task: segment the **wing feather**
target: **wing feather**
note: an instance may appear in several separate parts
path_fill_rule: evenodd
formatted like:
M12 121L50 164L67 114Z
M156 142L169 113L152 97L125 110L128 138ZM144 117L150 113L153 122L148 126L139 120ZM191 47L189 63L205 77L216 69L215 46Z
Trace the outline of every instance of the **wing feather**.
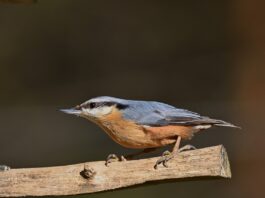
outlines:
M124 118L131 120L141 125L154 126L162 126L173 125L186 126L209 125L231 127L240 128L232 124L221 120L215 119L210 118L205 116L201 116L200 114L184 109L177 108L173 106L163 103L158 102L136 101L130 101L130 104L128 108L124 109L123 114Z
M163 103L157 102L145 102L141 101L140 103L136 102L123 112L126 119L129 119L134 121L139 124L143 125L154 126L177 125L196 125L195 122L196 120L197 122L203 118L207 118L201 116L197 113L193 112L183 109L176 108L172 106Z

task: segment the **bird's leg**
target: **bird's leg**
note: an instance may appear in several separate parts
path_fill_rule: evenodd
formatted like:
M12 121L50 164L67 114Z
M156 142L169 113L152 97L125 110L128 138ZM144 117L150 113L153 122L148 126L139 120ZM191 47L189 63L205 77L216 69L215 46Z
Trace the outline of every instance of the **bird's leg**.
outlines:
M124 157L125 156L120 156L120 159L117 155L113 154L110 154L107 158L105 164L107 166L109 166L107 165L113 162L122 161L130 160L136 157L137 156L147 153L151 152L157 149L155 148L147 148L143 150L138 152L127 155Z
M0 165L0 171L7 171L11 169L9 166L4 165Z
M174 157L179 153L179 149L181 138L179 135L174 146L172 152L167 151L163 152L162 156L160 156L162 157L158 159L154 167L156 170L157 168L157 166L162 163L164 167L167 167L167 162Z

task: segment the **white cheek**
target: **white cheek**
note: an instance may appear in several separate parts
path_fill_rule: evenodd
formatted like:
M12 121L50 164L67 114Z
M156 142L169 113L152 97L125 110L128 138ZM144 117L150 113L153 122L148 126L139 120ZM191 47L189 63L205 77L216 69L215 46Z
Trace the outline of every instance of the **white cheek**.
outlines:
M90 109L86 109L86 112L91 115L97 117L106 115L110 113L111 113L112 108L110 107L97 107L99 108Z

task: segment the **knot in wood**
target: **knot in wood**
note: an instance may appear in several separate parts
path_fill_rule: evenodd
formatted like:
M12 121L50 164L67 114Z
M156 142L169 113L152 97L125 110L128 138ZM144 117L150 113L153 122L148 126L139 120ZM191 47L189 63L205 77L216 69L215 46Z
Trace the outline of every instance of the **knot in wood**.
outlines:
M88 179L92 178L95 174L96 173L93 168L89 167L86 163L84 166L84 168L80 173L80 174L83 178Z

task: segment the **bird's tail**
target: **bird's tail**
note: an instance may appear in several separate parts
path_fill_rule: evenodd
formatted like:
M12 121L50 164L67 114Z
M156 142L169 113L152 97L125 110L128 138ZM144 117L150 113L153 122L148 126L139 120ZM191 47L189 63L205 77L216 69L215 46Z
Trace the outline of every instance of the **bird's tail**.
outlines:
M213 119L205 116L201 117L200 118L200 119L190 121L186 122L185 121L185 125L191 126L195 126L195 128L200 129L207 129L213 126L228 127L237 128L241 129L241 127L235 125L225 121L217 119Z
M201 117L201 119L194 121L192 122L197 125L203 125L201 126L206 125L214 126L227 127L237 128L241 129L241 127L235 125L225 121L217 119L213 119L208 117Z
M221 120L212 119L213 123L214 126L227 127L237 128L241 129L242 128L231 123Z

